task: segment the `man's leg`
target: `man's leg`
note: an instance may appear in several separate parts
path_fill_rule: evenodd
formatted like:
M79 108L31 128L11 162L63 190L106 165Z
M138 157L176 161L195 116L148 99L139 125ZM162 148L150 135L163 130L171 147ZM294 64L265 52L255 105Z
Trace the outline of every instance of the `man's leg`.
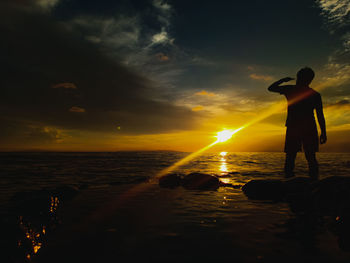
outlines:
M318 168L318 163L316 159L316 155L315 151L307 150L305 150L305 156L307 160L309 168L309 175L313 180L317 180L318 178L319 169Z
M285 178L289 178L294 176L294 171L295 161L297 153L298 152L286 152L285 167L284 165Z

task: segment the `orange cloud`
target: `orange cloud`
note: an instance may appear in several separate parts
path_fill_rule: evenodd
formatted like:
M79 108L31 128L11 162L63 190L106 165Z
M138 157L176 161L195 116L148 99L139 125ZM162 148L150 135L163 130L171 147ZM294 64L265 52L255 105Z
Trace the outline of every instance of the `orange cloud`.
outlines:
M208 92L204 90L201 91L194 94L196 95L205 96L213 97L211 96L216 96L216 94L211 92Z
M54 88L58 88L73 89L77 89L77 86L73 83L58 83L60 84L56 84L51 87Z
M260 75L253 73L254 74L250 74L249 76L251 79L258 80L267 81L271 81L273 78L271 76L265 75Z
M199 105L199 106L194 107L193 106L192 111L196 111L194 112L199 111L200 111L204 109L204 107Z
M71 112L84 113L86 110L83 108L75 106L72 107L68 110Z
M158 53L157 55L156 53L156 58L157 56L158 60L163 61L167 61L171 59L166 55L163 53Z

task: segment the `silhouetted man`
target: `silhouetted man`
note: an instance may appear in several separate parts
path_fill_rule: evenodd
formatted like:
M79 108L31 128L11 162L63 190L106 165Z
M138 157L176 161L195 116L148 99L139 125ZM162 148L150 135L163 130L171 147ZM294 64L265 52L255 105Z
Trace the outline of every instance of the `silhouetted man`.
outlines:
M285 167L284 167L286 179L294 176L294 169L295 159L298 151L301 151L301 147L302 145L309 167L309 174L312 179L317 180L318 178L318 165L315 154L319 149L317 128L314 116L314 109L316 109L317 119L321 129L320 142L322 145L327 141L326 128L322 105L321 95L317 92L309 87L309 85L313 79L315 74L311 68L305 67L298 71L297 76L296 85L287 85L279 86L283 83L294 79L289 77L284 78L272 84L268 89L270 92L277 92L286 96L288 103L288 113L286 122L287 132L286 130L285 146L284 150L286 154Z

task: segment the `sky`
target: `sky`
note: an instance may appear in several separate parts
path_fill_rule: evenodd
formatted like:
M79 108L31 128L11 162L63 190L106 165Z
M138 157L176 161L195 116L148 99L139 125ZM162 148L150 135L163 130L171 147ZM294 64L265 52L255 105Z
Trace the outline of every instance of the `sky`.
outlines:
M249 1L123 0L2 0L0 4L1 53L0 150L7 151L97 151L154 150L195 151L215 141L216 133L224 129L236 129L254 120L260 120L236 134L229 142L214 146L212 151L283 151L286 111L286 101L281 95L267 92L267 87L275 81L287 76L294 77L299 69L306 66L313 68L316 75L311 87L319 91L322 96L327 128L328 143L321 146L321 151L350 152L350 0L284 0Z

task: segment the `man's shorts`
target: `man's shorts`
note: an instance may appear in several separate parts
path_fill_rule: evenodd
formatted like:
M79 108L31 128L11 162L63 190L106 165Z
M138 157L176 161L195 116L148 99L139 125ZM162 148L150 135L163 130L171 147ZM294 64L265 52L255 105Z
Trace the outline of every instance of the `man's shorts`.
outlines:
M300 126L302 127L288 126L287 127L285 142L284 152L296 152L301 151L303 145L303 149L305 153L305 151L318 152L319 148L319 142L317 129L316 125L310 125L310 127Z

